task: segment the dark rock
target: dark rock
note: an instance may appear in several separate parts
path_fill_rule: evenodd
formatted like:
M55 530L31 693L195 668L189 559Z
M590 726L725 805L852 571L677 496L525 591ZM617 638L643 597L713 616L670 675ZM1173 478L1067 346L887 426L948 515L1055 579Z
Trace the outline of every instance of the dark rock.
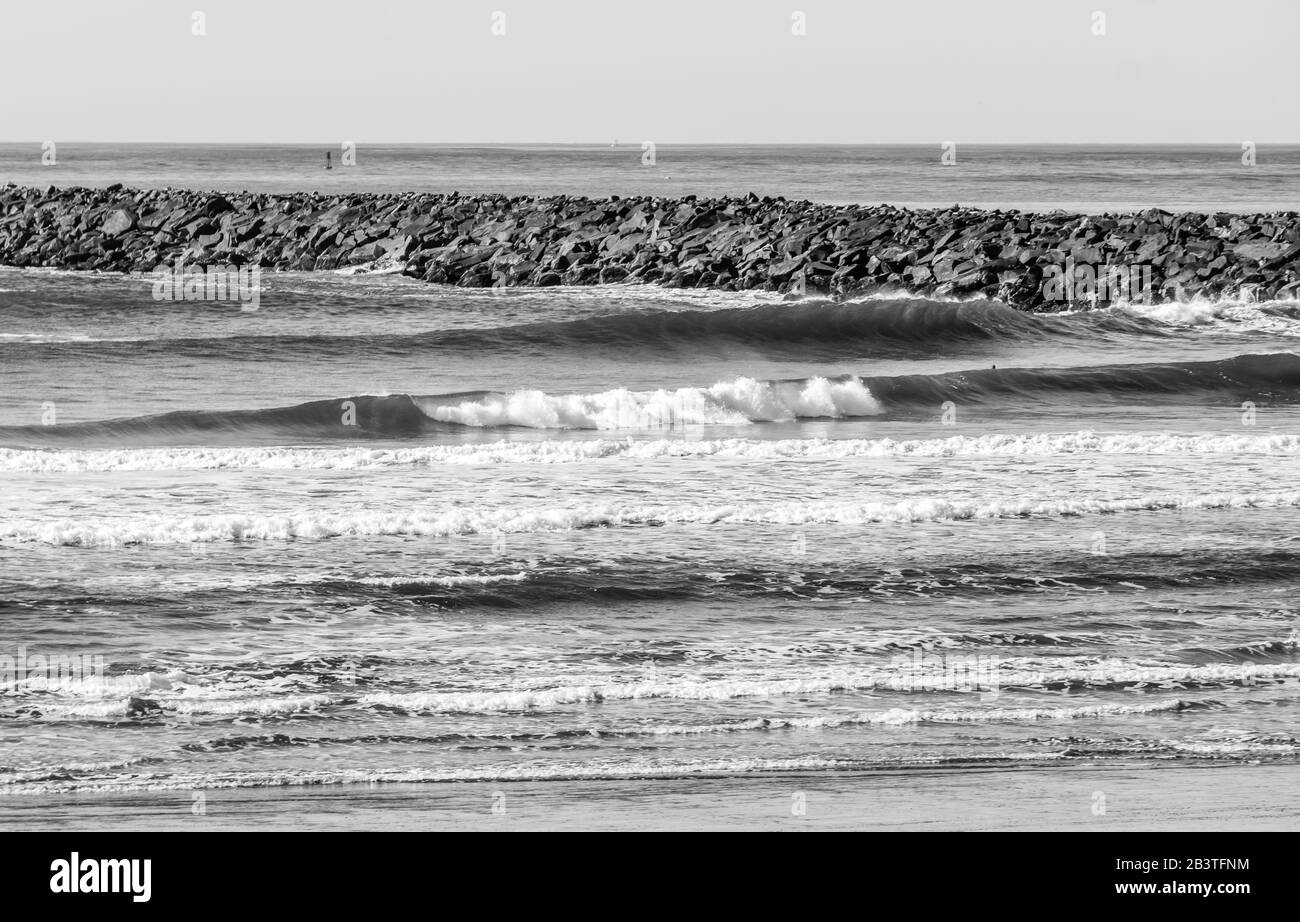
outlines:
M131 212L124 209L117 209L110 213L107 218L101 226L101 230L105 235L118 236L134 228L137 223L137 217Z
M1041 296L1044 267L1154 267L1153 282L1165 292L1230 293L1248 285L1261 295L1294 292L1300 267L1300 220L1295 215L1174 214L1157 209L1126 215L1033 214L963 208L908 210L887 206L830 206L775 198L679 199L432 195L216 194L183 190L133 191L116 184L106 189L36 190L9 185L0 188L0 264L141 271L183 259L199 266L227 262L281 269L324 269L386 259L404 260L408 276L464 287L654 282L665 286L824 292L839 296L898 287L919 293L986 295L1029 309L1053 309Z
M139 719L143 718L161 716L163 712L157 701L139 697L130 697L127 704L126 717L130 719Z

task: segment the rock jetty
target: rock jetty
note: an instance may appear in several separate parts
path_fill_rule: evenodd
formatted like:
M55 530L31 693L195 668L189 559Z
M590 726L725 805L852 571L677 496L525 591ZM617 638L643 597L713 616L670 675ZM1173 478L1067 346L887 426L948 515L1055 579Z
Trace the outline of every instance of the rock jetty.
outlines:
M780 198L542 197L446 194L276 194L98 188L38 189L11 185L0 188L0 265L146 273L160 267L228 265L284 270L330 270L379 262L402 263L406 274L426 281L467 287L583 285L629 282L736 290L795 291L841 297L880 291L910 291L923 295L996 298L1029 310L1059 310L1068 304L1045 294L1045 281L1085 266L1096 274L1140 266L1152 299L1234 296L1246 288L1259 300L1300 295L1300 216L1295 211L1264 214L1142 212L1121 214L1028 213L960 207L916 210L883 205L834 206Z

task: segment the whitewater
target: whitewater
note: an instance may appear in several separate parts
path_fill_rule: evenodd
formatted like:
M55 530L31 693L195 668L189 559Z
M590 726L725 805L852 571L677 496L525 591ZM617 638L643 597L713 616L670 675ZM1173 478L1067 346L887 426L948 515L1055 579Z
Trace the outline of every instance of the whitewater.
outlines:
M848 301L630 286L491 291L444 288L381 272L266 274L258 312L222 304L153 302L147 278L0 269L0 557L0 715L29 745L5 748L0 796L413 784L770 776L932 768L1048 772L1086 766L1292 765L1299 757L1300 599L1300 304L1242 298L1029 315L992 301L921 299L903 292ZM102 672L68 676L51 667L65 656L102 657Z

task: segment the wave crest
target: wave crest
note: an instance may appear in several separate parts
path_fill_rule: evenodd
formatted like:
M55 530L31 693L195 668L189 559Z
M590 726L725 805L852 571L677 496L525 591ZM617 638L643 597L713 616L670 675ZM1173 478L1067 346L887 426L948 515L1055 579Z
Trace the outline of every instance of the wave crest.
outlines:
M789 421L801 418L835 418L878 415L884 410L859 379L833 381L819 377L793 382L766 382L744 377L707 387L637 392L621 388L597 394L552 396L537 390L521 390L506 394L488 394L451 405L439 398L415 398L419 408L434 421L477 427L520 426L532 428L617 430L661 428L684 425L740 425L762 421Z

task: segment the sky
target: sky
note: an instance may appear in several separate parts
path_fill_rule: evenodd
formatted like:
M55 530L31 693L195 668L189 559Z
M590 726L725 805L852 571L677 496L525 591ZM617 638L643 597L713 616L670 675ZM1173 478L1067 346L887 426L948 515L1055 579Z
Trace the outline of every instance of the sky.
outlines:
M34 3L6 0L1 7L0 141L236 143L429 143L496 142L575 143L648 138L660 143L1184 143L1300 143L1294 64L1300 45L1300 3L1295 0L576 0L70 0Z

